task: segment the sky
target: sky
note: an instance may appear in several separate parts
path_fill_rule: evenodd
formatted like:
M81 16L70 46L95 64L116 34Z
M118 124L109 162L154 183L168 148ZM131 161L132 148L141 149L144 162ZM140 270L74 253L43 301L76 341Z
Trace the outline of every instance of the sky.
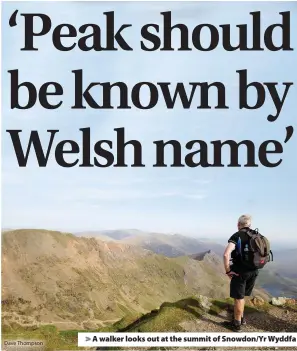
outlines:
M293 2L250 3L180 2L130 2L126 3L112 2L11 2L3 4L2 23L2 228L43 228L75 231L128 228L135 228L153 232L180 233L200 237L221 238L235 232L238 217L245 212L253 216L253 226L271 238L297 242L296 134L284 147L283 162L276 168L259 167L255 168L187 168L154 168L154 141L176 139L183 145L183 158L187 152L184 146L190 140L201 139L209 143L213 140L252 140L257 148L267 139L284 140L286 126L296 126L296 51L226 52L221 46L210 52L191 51L145 52L140 49L140 28L147 23L162 23L161 11L172 11L172 23L184 23L192 29L200 23L231 24L233 43L237 42L236 24L248 23L249 41L252 34L250 11L262 11L262 34L266 27L281 20L279 12L291 10L291 44L296 49L297 32L296 27L297 5ZM130 87L141 81L183 83L206 81L222 81L225 85L228 110L201 110L193 108L185 110L179 105L172 110L166 109L163 100L152 110L133 109L129 110L72 110L74 91L72 70L83 69L84 83L125 81ZM38 130L44 143L48 141L47 129L60 129L54 144L64 139L82 140L79 128L91 127L91 140L109 139L115 141L114 128L124 127L127 139L137 139L142 143L145 168L62 168L57 165L52 156L46 168L39 168L32 152L27 167L19 168L7 128L23 130L21 139L26 145L31 130ZM17 8L20 13L44 13L51 17L53 28L61 23L70 23L77 27L89 22L105 26L104 11L115 11L116 26L126 23L132 24L132 30L126 31L125 38L133 47L134 51L100 52L81 52L78 48L68 52L57 51L51 43L51 33L35 40L39 50L34 52L20 51L24 38L24 19L18 14L18 27L9 27L8 22L11 15ZM276 111L269 94L261 110L239 110L238 105L238 77L236 70L248 69L248 80L263 82L293 82L279 118L273 123L267 121L267 116ZM58 110L46 110L38 103L29 110L10 109L10 74L6 71L19 68L19 79L33 82L37 87L48 81L57 81L64 87L63 105ZM173 36L174 46L178 48L179 36L177 31ZM280 32L275 30L275 42L280 42ZM244 163L245 153L240 151L240 158ZM20 94L20 101L25 98L24 89ZM205 31L203 41L209 38ZM170 160L170 152L166 157Z

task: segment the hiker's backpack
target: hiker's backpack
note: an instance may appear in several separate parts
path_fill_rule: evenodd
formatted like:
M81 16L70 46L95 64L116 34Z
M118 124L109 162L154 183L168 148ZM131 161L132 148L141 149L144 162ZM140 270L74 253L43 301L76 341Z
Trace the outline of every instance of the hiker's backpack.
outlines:
M253 230L251 229L245 228L240 231L245 232L249 237L248 246L248 250L244 247L241 248L241 263L248 268L253 269L262 269L268 262L273 261L273 254L270 248L270 244L269 240L258 232L258 229Z

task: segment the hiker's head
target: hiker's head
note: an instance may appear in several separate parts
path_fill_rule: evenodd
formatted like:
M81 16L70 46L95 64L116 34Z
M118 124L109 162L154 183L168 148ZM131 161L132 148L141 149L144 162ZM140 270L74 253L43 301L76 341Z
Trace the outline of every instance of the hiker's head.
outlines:
M238 224L237 225L239 230L246 227L250 227L251 225L251 216L249 215L243 215L241 216L240 216L238 220Z

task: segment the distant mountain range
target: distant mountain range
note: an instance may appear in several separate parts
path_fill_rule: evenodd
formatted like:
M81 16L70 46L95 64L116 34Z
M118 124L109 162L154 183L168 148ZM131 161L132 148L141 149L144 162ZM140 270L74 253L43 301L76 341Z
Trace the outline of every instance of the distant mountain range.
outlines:
M199 253L210 250L221 256L224 250L224 246L221 245L206 239L198 239L185 236L178 234L167 234L146 232L133 229L131 230L118 230L94 232L81 232L76 235L83 236L89 235L105 240L116 240L125 243L135 245L162 255L169 257L175 257L192 254Z
M176 257L184 255L195 255L203 253L210 250L220 257L217 260L220 267L222 264L222 257L225 247L206 238L193 238L177 234L168 235L159 233L149 233L132 229L134 230L118 230L98 232L92 233L97 237L103 238L103 240L116 240L120 242L132 244L140 247L168 257ZM268 264L264 269L260 271L259 278L257 282L257 287L266 289L271 295L278 296L297 297L297 247L290 249L286 249L274 250L274 261Z

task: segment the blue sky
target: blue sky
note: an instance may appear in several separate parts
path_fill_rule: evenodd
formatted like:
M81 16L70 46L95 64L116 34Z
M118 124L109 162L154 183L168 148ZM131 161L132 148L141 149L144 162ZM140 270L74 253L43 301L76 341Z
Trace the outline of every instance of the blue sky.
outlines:
M212 3L150 2L136 3L55 2L47 3L3 3L2 42L3 101L2 120L2 227L32 227L71 230L86 230L132 228L161 232L176 232L213 238L222 237L235 231L237 218L243 213L251 213L255 224L265 234L275 239L281 237L296 241L297 216L296 165L296 134L284 147L283 161L280 167L269 169L264 167L252 168L153 168L154 158L153 140L177 139L183 144L192 139L202 139L208 142L218 139L253 140L256 146L269 139L284 140L286 125L296 126L296 86L291 87L279 118L273 123L267 122L267 115L276 111L269 97L261 109L252 111L238 110L238 77L235 70L248 69L248 80L290 82L296 83L296 52L225 52L221 47L211 52L143 52L140 48L140 27L148 23L161 23L160 12L172 10L173 23L182 22L193 28L198 24L207 22L217 25L224 23L236 24L251 23L249 12L261 10L263 28L280 20L279 11L291 11L291 43L296 49L296 4L283 2L259 3ZM166 110L162 101L152 110L72 110L73 96L73 76L70 72L75 69L83 69L86 84L95 81L123 81L131 86L141 81L164 82L222 81L226 86L228 110L184 110L178 107L173 110ZM32 153L27 168L18 167L11 140L5 129L23 129L22 140L27 141L31 129L38 130L45 142L47 129L60 129L57 141L68 139L80 140L79 128L90 127L93 140L108 139L114 140L114 128L125 127L127 138L139 139L143 146L143 159L147 166L143 168L60 168L52 158L47 168L38 168ZM133 27L125 36L134 48L134 52L81 52L77 49L69 52L59 52L51 44L51 35L36 39L39 52L22 52L18 49L23 45L23 20L18 16L18 27L8 27L8 19L17 8L21 12L45 13L51 17L53 26L64 22L79 26L85 23L104 23L103 11L115 11L116 24L131 23ZM18 68L20 80L29 80L38 86L47 81L56 81L64 86L63 106L57 110L47 111L37 105L29 110L10 110L10 78L7 70ZM233 27L232 36L236 44L237 37ZM174 35L174 41L177 45L179 35Z

